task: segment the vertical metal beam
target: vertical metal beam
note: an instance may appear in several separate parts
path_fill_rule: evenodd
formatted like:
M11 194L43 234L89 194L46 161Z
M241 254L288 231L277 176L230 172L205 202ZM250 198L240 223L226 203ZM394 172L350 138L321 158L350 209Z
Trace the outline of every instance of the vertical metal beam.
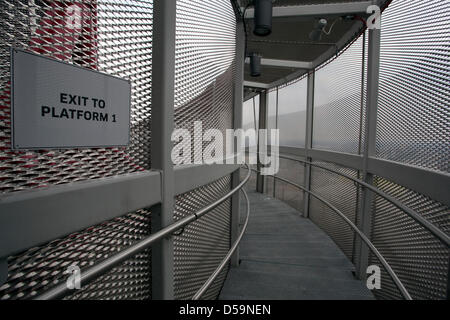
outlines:
M260 95L259 116L259 130L267 129L267 115L268 95L268 91L261 91ZM264 193L265 181L265 177L259 173L262 167L260 160L260 146L261 142L259 138L259 131L258 136L257 142L258 140L257 151L257 171L258 169L257 177L257 181L256 185L257 189L256 191L260 193Z
M234 129L238 129L242 128L243 89L244 73L245 37L243 21L239 19L236 24L236 48L235 65L234 94L233 119L233 125ZM235 243L239 235L240 213L240 193L235 193L231 199L231 244ZM240 170L236 170L232 175L232 189L238 186L240 182ZM230 261L232 267L237 267L239 264L239 248L237 248ZM239 146L235 143L234 153L240 152Z
M365 143L363 155L363 178L366 183L373 184L373 175L368 172L368 163L369 157L375 156L376 152L377 117L378 107L379 82L380 62L380 52L381 30L377 29L369 30L367 81L367 92L365 120ZM363 188L362 191L362 200L358 220L358 227L369 239L371 238L372 210L372 205L374 198L374 194L368 190ZM369 250L367 246L359 241L356 252L358 255L357 274L360 279L365 279L367 275L366 273L368 265L369 254Z
M307 158L306 160L311 162L313 158L309 157L308 158L309 152L312 148L313 140L313 130L314 108L315 79L315 71L313 70L308 73L307 84L307 98L306 121L306 125L305 146ZM304 185L307 190L311 189L311 165L305 165L304 180ZM304 192L304 205L303 215L306 219L309 217L310 195Z
M364 134L363 132L364 126L365 92L366 94L365 87L366 83L365 82L366 55L366 32L364 32L363 35L362 53L361 76L361 90L360 109L359 132L358 155L362 155L363 151L363 140ZM359 253L359 247L362 241L358 235L355 232L354 235L352 257L352 261L356 266ZM355 213L356 221L354 221L355 225L358 225L359 217L359 213L361 202L360 186L357 186L357 191L355 205ZM357 170L357 179L363 179L361 170Z
M151 160L152 168L162 172L162 200L161 204L152 208L152 229L153 233L173 223L174 197L174 174L171 156L172 143L171 139L174 123L174 90L175 68L175 41L176 19L176 0L155 0L153 8L153 47L152 58L153 62L152 79L152 133ZM174 257L173 242L172 238L165 238L152 247L152 297L157 300L174 298Z

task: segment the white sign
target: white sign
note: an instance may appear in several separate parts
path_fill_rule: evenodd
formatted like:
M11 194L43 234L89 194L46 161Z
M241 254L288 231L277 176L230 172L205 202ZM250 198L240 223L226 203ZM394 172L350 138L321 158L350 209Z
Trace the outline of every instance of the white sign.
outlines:
M12 102L12 149L36 149L125 146L129 143L131 95L131 85L129 81L91 70L58 61L31 53L16 49L12 49L11 61Z

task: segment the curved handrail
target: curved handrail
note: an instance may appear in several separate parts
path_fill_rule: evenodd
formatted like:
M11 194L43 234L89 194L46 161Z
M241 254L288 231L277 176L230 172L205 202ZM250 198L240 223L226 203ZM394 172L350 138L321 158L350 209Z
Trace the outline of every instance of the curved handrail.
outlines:
M81 277L81 284L85 284L105 273L114 267L148 248L156 242L171 235L175 232L179 230L200 218L224 202L242 188L247 182L251 175L251 168L247 165L248 172L246 177L241 183L228 193L219 199L195 213L181 219L151 235L139 241L131 246L108 258L82 272ZM72 292L67 286L65 282L63 282L40 295L34 298L34 300L47 300L60 298Z
M244 224L241 232L232 247L228 253L214 272L197 292L193 297L192 300L199 300L208 289L229 261L239 245L242 238L246 230L248 224L250 213L250 205L248 196L245 190L241 189L241 193L242 192L246 200L247 213L246 214L246 220Z
M346 178L372 191L391 203L398 208L404 212L430 232L444 244L450 247L450 237L444 232L413 210L406 206L402 203L396 199L375 187L365 182L358 179L352 177L348 175L326 167L303 160L290 157L289 156L279 155L279 157L285 159L302 163L316 167L336 174Z
M377 257L388 273L403 296L407 300L412 300L412 298L402 283L389 264L368 238L366 237L364 233L360 231L354 223L350 220L338 209L326 200L320 196L295 183L283 178L273 175L271 176L275 178L300 189L314 197L323 203L339 215L359 236L366 244L370 249ZM258 172L257 170L251 169L254 171Z

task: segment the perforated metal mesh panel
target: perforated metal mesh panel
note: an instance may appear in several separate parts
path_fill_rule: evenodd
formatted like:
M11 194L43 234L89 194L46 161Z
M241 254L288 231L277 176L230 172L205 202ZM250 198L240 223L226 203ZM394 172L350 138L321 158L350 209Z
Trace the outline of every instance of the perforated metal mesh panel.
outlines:
M249 179L247 183L245 184L244 189L248 192L254 192L256 189L256 185L257 175L255 171L251 171L251 174ZM244 170L240 170L240 176L242 182L244 180L247 175L247 173L245 169Z
M176 27L176 60L175 83L175 108L183 107L188 102L205 91L211 83L215 83L218 77L228 70L235 57L235 30L236 24L234 11L229 1L223 0L218 1L206 0L181 0L177 2ZM207 98L212 99L215 95L211 95ZM218 83L215 89L220 89Z
M7 282L0 287L0 300L11 299L29 299L43 293L50 288L57 284L66 282L70 274L66 272L69 266L74 265L80 267L81 271L105 259L150 234L151 215L149 210L139 210L135 212L103 223L73 234L64 238L55 240L48 244L30 249L8 259L9 272ZM66 299L151 299L151 259L150 250L146 250L111 270Z
M398 209L380 197L376 197L373 206L372 241L395 271L414 299L447 299L447 282L450 254L450 249L444 245L429 232L402 211ZM417 212L444 232L450 235L450 208L419 194L385 179L375 177L375 186L399 200L407 206ZM381 289L374 292L379 298L390 299L401 298L398 291L385 271L382 275ZM375 257L371 256L371 263L380 265Z
M174 266L175 299L191 299L218 266L230 249L230 216L231 202L229 199L205 216L185 228L182 234L174 238L175 258ZM227 176L213 183L177 197L175 207L175 219L179 219L195 212L220 198L231 190L231 177ZM222 272L201 299L215 299L219 294L228 271L228 266Z
M450 15L450 3L446 1L394 0L382 16L382 28L380 89L376 156L381 158L449 173L450 153L449 143L450 125L449 75L450 61L448 22ZM438 240L406 214L379 196L375 196L372 206L372 241L396 272L414 299L448 299L450 250ZM361 83L362 76L367 74L367 56L362 55L364 45L362 36L339 57L316 71L313 147L341 152L357 153L364 144L361 134L364 130L364 122L365 90ZM317 168L312 168L311 188L338 208L357 225L356 216L361 196L357 186L347 179ZM444 205L386 179L375 177L374 185L419 213L446 233L450 232L450 209ZM354 263L359 259L354 253L355 235L339 216L319 201L312 197L310 207L310 218L327 233ZM373 291L380 299L402 299L401 295L384 269L382 273L381 290ZM357 178L357 171L334 165L316 162ZM369 264L382 265L371 253ZM287 168L287 178L295 169ZM290 0L276 4L298 3Z
M446 0L425 1L417 0L395 0L384 13L382 23L379 112L376 150L379 157L450 173L450 150L449 146L450 124L450 56L448 24L450 17L450 2Z
M225 129L232 128L233 83L235 48L235 28L236 24L234 12L230 2L225 0L217 1L190 1L185 0L177 2L176 45L175 92L175 127L189 130L192 134L192 147L195 143L201 143L201 134L195 134L193 129L195 121L201 121L203 130L218 129L225 135ZM192 161L195 156L192 152ZM206 148L206 142L202 146Z
M256 131L259 127L259 101L261 96L257 95L252 98L248 100L243 103L243 108L242 117L243 129L247 131L247 130L251 129ZM256 153L257 140L256 133L254 137L246 139L246 148L252 148L252 152Z
M201 143L203 133L209 129L218 129L225 137L225 130L233 127L233 89L235 66L235 33L236 27L235 14L230 1L178 0L177 4L176 23L175 106L175 128L188 129L193 137L190 148L195 143ZM230 248L230 203L227 201L205 217L186 228L183 234L174 240L175 254L175 299L190 299L217 267ZM230 177L226 177L216 182L181 196L177 197L175 215L176 219L201 209L229 191L231 187ZM203 298L208 299L217 297L226 274L226 269L219 277ZM202 121L202 133L195 134L193 129L195 121ZM209 144L204 141L203 150ZM190 157L194 160L193 151Z
M319 168L312 167L311 172L311 191L321 196L332 204L356 224L356 214L358 206L358 189L351 180ZM311 196L310 205L310 219L314 222L330 236L351 261L353 260L354 240L354 231L344 221L340 216L324 204L315 198ZM357 179L357 171L336 165L319 162L315 161L314 163L318 164L351 176Z
M0 3L0 179L0 192L8 192L116 175L138 171L150 168L150 142L152 43L152 1L86 0L73 1L69 0L48 1L44 0L5 0ZM10 54L9 50L12 45L42 55L131 80L132 84L131 127L131 142L128 148L86 149L17 152L11 150L10 91Z
M325 149L342 152L353 153L359 153L362 104L361 96L362 88L363 48L363 39L361 36L357 41L350 46L344 53L324 67L316 71L314 101L313 140L313 147L319 149Z
M304 194L302 190L284 182L276 179L275 184L275 196L276 198L285 202L300 212L304 213ZM304 186L304 165L298 162L286 159L280 158L280 169L277 175L278 176L293 182L301 186ZM269 189L269 195L273 195L273 180L267 182L267 186ZM303 158L299 158L303 160Z

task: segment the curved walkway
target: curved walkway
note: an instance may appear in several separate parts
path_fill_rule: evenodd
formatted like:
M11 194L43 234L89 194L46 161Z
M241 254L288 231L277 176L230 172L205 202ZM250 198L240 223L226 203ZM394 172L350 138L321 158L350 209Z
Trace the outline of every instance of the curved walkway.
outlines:
M241 263L239 267L230 269L219 299L253 300L278 299L294 300L363 299L374 299L372 293L365 287L364 283L355 279L352 273L354 269L353 265L328 236L308 219L300 217L300 213L283 202L255 192L249 192L251 209L249 224L240 246L240 253Z

